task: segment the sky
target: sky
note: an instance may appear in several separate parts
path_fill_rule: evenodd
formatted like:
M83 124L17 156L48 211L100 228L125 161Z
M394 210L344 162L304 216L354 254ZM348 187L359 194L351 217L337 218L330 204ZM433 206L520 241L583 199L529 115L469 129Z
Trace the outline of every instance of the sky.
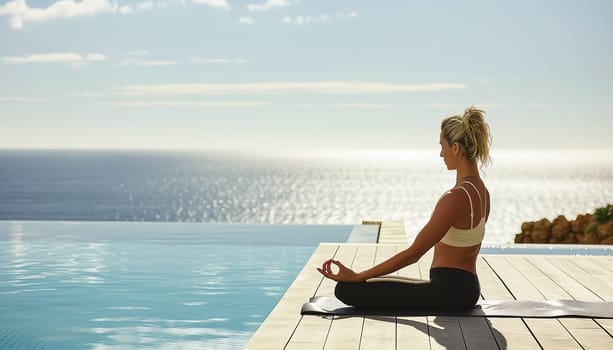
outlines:
M0 149L258 149L281 150L304 149L415 149L438 147L441 120L473 104L486 109L494 147L565 149L611 148L613 124L613 1L583 0L455 1L209 0L70 0L50 1L0 0Z

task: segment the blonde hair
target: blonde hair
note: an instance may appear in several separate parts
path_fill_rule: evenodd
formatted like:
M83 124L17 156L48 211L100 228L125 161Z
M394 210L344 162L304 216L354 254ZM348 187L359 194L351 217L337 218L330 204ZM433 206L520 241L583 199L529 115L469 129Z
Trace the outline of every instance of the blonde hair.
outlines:
M444 119L441 124L441 129L442 135L450 145L456 142L462 147L465 157L469 160L479 160L483 166L489 165L491 161L489 154L489 150L491 142L491 138L489 126L485 121L484 115L486 112L473 106L467 108L462 116L456 115Z

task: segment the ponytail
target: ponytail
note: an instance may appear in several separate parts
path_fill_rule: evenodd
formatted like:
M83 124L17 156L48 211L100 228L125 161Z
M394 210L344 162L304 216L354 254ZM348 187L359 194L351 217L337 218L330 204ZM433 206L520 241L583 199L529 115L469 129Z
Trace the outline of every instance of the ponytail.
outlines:
M489 165L491 161L489 154L489 150L491 142L491 137L489 127L484 118L485 111L472 106L467 108L462 116L458 115L452 116L444 119L441 125L442 135L450 145L456 141L462 146L465 157L469 160L479 160L483 166Z

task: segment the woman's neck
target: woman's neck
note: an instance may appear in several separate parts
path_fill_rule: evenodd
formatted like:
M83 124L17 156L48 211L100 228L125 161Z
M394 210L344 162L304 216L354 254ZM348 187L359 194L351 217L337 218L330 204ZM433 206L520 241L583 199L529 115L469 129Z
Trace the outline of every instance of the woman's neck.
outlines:
M466 179L476 178L480 178L478 169L477 165L475 161L467 161L463 162L460 162L456 170L456 185Z

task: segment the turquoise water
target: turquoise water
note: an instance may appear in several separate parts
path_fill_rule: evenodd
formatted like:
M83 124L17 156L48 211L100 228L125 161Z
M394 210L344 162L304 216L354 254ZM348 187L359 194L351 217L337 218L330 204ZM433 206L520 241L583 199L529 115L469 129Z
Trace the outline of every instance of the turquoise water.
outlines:
M241 349L273 308L309 258L319 242L346 242L352 227L340 225L266 225L175 223L0 221L0 349L106 349ZM613 247L518 245L481 248L483 253L613 255Z
M0 221L0 349L241 349L269 313L321 241L345 242L351 230L351 226L317 225L251 225L176 223L24 222Z

